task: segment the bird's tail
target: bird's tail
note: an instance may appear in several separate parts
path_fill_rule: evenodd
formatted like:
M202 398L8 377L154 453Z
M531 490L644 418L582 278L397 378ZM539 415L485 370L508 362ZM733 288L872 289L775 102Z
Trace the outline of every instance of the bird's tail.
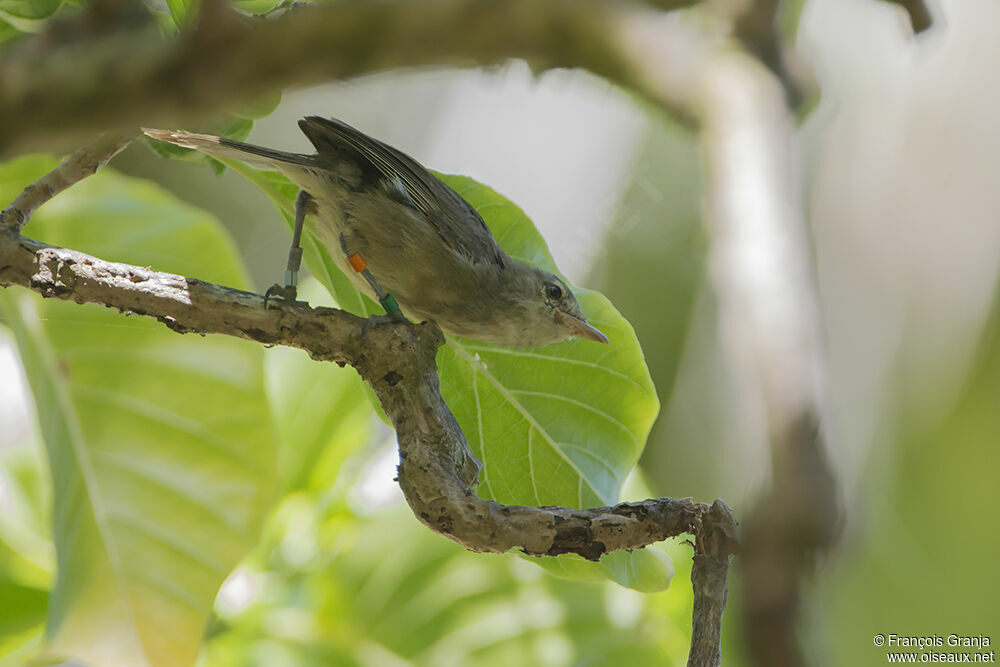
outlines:
M277 163L287 163L309 165L315 160L310 156L275 150L211 135L149 128L142 128L145 134L154 139L201 151L216 157L232 159L275 167Z

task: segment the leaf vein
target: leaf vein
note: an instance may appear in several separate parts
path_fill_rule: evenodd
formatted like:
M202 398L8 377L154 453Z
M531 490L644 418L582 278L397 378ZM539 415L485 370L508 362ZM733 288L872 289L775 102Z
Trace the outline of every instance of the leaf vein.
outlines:
M572 404L596 415L619 428L626 433L636 446L639 447L640 443L638 438L629 427L611 415L604 411L578 400L549 392L522 390L513 390L509 390L511 394L522 396L531 396L543 398L547 398Z
M501 383L492 375L486 367L481 365L479 372L487 379L515 410L519 412L527 422L538 430L543 439L577 474L586 483L596 497L607 503L612 501L604 497L573 461L567 455L558 444L538 422L526 407ZM475 363L472 355L464 349L463 345L454 339L450 339L447 344L470 365ZM583 507L581 486L580 494L581 502L579 506Z
M503 354L520 357L535 358L547 361L577 365L587 367L610 374L625 380L644 392L647 390L638 382L626 374L596 363L592 362L531 352L493 347L470 345L464 345L468 349L479 353L490 354Z

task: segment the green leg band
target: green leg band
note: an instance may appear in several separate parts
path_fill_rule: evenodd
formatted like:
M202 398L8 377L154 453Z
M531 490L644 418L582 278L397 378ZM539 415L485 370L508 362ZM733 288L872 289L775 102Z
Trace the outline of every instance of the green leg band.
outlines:
M385 296L380 299L380 303L384 309L387 314L391 314L395 312L399 311L399 307L394 297L390 294L386 294Z

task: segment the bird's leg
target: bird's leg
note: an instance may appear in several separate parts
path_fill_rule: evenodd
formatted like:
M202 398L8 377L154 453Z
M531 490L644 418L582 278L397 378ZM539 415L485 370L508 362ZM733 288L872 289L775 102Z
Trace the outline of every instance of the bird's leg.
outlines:
M274 284L264 293L265 308L270 297L278 296L287 301L295 301L297 294L298 273L300 268L302 255L301 240L305 217L308 213L316 212L312 196L303 189L298 194L295 203L295 219L286 268L283 275L283 285Z
M367 264L359 252L348 255L347 260L350 266L366 280L376 294L385 312L385 316L373 316L364 326L366 330L370 323L378 323L383 320L397 322L401 322L405 320L394 297L383 289L368 269Z

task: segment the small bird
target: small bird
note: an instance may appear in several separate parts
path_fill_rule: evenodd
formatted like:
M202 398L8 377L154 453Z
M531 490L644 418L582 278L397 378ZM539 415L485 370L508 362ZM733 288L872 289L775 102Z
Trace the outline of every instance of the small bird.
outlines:
M363 292L379 300L389 316L400 317L399 312L415 320L434 320L446 333L507 346L539 347L576 336L607 344L607 337L587 322L570 288L553 274L511 258L501 248L476 210L463 198L414 159L340 121L313 116L300 120L298 125L316 149L315 155L289 153L204 134L144 128L149 137L224 158L260 164L278 170L301 189L296 202L296 223L283 286L273 286L267 293L294 299L301 252L299 241L306 214L315 216L314 233L341 268Z

